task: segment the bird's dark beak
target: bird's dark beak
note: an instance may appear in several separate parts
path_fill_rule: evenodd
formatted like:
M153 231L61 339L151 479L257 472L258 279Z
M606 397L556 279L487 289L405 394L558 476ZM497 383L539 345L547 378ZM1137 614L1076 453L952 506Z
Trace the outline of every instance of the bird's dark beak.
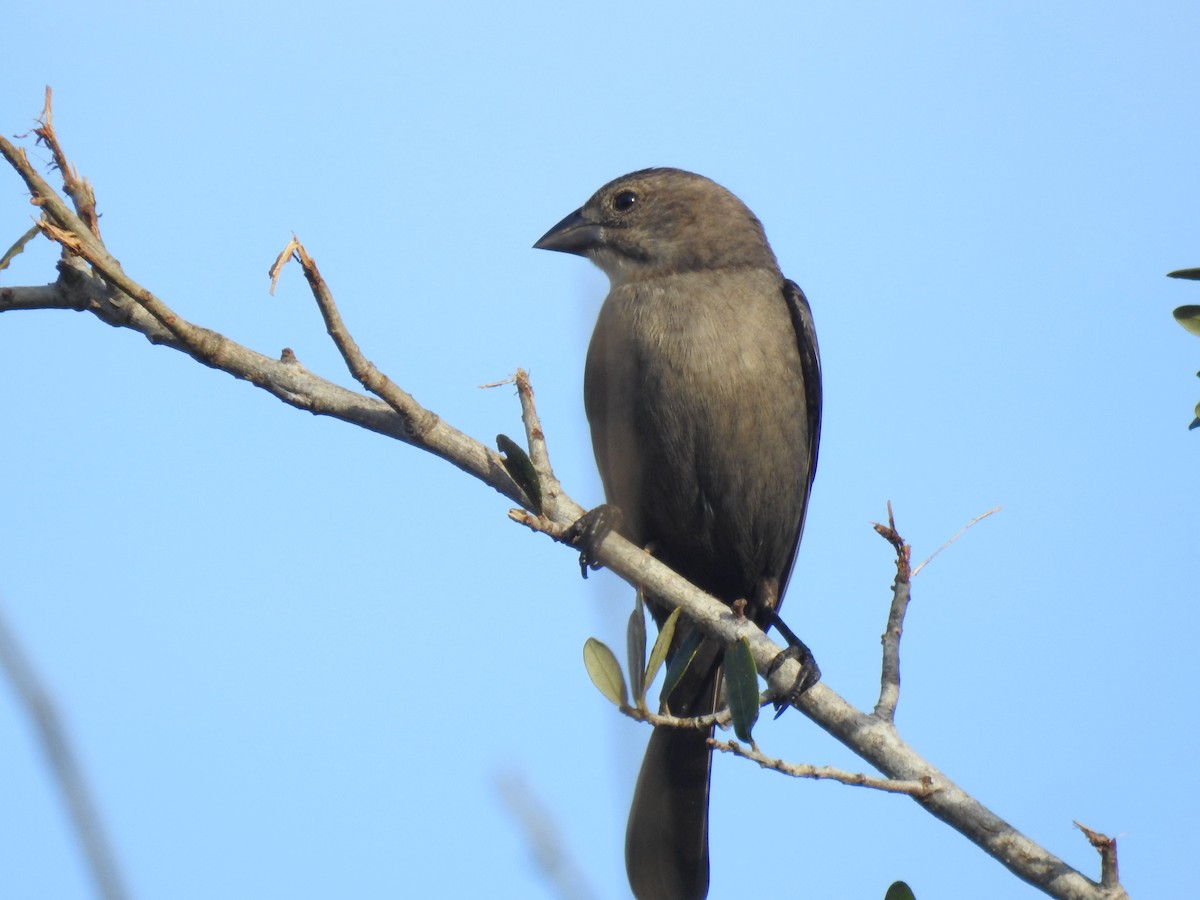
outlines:
M551 250L581 255L585 255L587 251L598 247L602 242L601 226L586 219L581 208L571 213L554 226L533 245L535 249Z

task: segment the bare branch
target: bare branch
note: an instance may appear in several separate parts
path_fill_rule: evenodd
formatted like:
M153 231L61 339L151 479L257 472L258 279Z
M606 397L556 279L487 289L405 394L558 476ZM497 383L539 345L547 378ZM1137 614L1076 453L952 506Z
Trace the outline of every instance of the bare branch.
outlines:
M1094 831L1076 821L1073 824L1080 829L1093 847L1099 852L1101 859L1101 885L1110 889L1119 889L1119 871L1117 853L1117 840Z
M383 399L389 406L404 418L408 431L418 438L428 435L440 422L438 417L418 404L413 397L401 389L364 356L346 327L330 291L313 260L299 241L293 236L291 243L295 257L300 263L326 325L327 331L343 358L349 371L367 390Z
M63 176L64 182L63 189L71 199L77 213L95 237L100 238L94 191L91 184L79 176L77 171L69 162L58 140L53 127L52 110L52 90L48 85L45 89L43 110L39 118L39 127L33 130L39 141L51 151L55 166Z
M0 136L0 152L26 182L33 201L47 217L42 230L73 256L60 261L58 282L48 288L17 288L0 291L0 309L33 309L35 297L45 300L44 307L89 310L108 324L137 330L151 340L185 352L200 362L250 382L295 407L338 418L393 437L444 458L519 504L525 502L524 494L508 474L498 453L451 427L398 388L365 359L342 322L327 286L299 243L289 246L301 263L330 332L354 376L387 403L349 391L308 372L288 351L275 361L181 318L155 295L128 276L83 219L76 215L30 166L25 153ZM935 785L937 789L913 795L914 801L978 845L1022 879L1063 900L1125 897L1118 884L1097 884L1044 850L968 795L902 740L887 715L868 715L854 708L824 683L817 684L794 703L798 709L893 781ZM678 605L700 628L724 641L747 640L760 673L766 673L782 649L753 624L614 532L593 548L597 559L631 584ZM513 519L561 541L583 509L554 484L546 493L541 516L517 509L509 513ZM527 379L517 378L532 459L543 477L553 478ZM906 585L910 577L908 549L891 523L877 528L897 549L897 585ZM771 695L785 696L800 674L797 662L788 660L767 678ZM894 628L889 624L895 662L892 684L898 692L898 645L907 589L893 600ZM882 696L883 713L895 703Z
M59 309L81 311L89 308L89 299L83 293L66 291L59 283L37 286L0 287L0 312L11 310L26 310Z
M883 657L881 669L881 692L874 711L876 715L889 721L893 721L898 702L900 683L899 660L899 646L903 628L903 624L911 594L911 580L935 557L979 521L999 511L1001 507L995 507L975 517L917 567L911 570L911 547L905 543L896 530L892 507L888 502L888 525L874 525L877 532L892 544L896 552L896 576L893 586L893 595L887 625L881 639L883 647Z
M521 504L524 495L505 470L498 453L453 428L401 392L410 402L407 414L399 414L385 404L365 398L309 372L293 359L273 360L212 331L190 323L129 276L79 218L62 201L30 165L24 152L0 135L0 152L27 183L35 204L42 208L50 220L41 225L43 232L91 267L71 266L69 259L60 263L59 289L71 298L54 298L50 304L55 308L86 309L113 325L133 328L151 340L180 350L203 364L251 382L297 408L342 419L401 440L444 458ZM10 288L0 295L0 312L7 308L31 308L28 294L17 297Z
M654 713L644 707L623 705L617 708L628 717L636 721L647 723L655 727L669 727L689 729L705 729L713 726L728 727L731 721L731 715L727 707L713 713L692 717L679 717L666 713ZM764 704L771 701L764 699Z
M552 488L557 492L561 487L553 473L548 454L545 436L535 407L533 390L527 372L519 368L514 377L522 409L522 417L525 426L530 458L545 483L542 489Z
M875 524L875 530L893 545L896 553L896 575L893 585L893 595L886 627L881 639L883 654L881 669L881 690L874 712L876 716L888 722L893 722L899 696L900 681L899 660L899 645L903 629L903 623L911 593L910 568L911 547L900 537L896 529L890 500L887 505L888 515L888 525Z
M850 772L832 767L790 763L780 759L769 757L754 748L744 747L734 740L724 741L710 739L709 743L714 749L756 762L762 767L795 777L822 780L834 780L847 785L871 788L886 792L906 794L912 796L927 795L938 789L934 783L923 781L901 781L871 776L861 773Z

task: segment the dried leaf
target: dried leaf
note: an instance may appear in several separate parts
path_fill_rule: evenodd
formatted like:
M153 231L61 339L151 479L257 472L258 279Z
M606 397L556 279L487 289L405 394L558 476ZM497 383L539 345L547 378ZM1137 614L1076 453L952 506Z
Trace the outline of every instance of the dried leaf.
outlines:
M14 243L5 253L0 259L0 270L5 270L15 257L22 253L26 244L40 233L38 226L34 225L18 239Z

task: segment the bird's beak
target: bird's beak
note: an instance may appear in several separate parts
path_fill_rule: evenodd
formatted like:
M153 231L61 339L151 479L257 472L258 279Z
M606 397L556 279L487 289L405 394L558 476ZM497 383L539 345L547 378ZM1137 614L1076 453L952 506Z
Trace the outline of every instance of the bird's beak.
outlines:
M588 251L600 246L602 241L601 226L586 219L581 208L571 213L554 226L533 245L535 249L551 250L581 255L585 255Z

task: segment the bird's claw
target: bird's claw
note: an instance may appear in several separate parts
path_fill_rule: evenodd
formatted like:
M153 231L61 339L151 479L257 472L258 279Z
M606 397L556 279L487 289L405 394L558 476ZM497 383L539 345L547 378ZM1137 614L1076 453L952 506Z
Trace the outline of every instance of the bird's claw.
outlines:
M768 667L767 675L768 679L788 660L794 660L800 665L800 672L790 689L773 700L777 719L789 707L795 704L803 694L820 680L821 672L812 653L806 645L778 619L776 614L774 622L787 641L788 646L778 654Z
M586 579L589 569L594 570L599 569L601 565L597 558L597 549L610 532L619 529L622 519L622 514L619 508L610 504L602 504L586 512L569 527L564 536L565 541L581 549L579 561L582 576Z

